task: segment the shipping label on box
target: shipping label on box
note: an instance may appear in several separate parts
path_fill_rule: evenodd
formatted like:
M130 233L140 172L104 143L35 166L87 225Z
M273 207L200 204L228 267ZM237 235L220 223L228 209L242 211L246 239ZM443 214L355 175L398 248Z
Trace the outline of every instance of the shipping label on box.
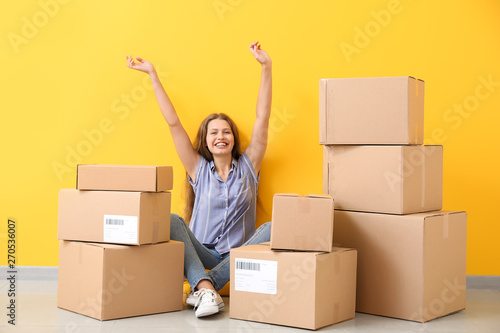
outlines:
M335 144L419 144L423 144L424 108L424 82L409 76L401 77L346 78L332 79L321 79L319 88L320 128L320 144L330 145Z
M356 262L357 254L356 250L343 248L335 248L330 252L272 251L268 243L257 244L233 249L230 254L231 266L230 318L289 326L310 329L316 329L353 318L355 305ZM250 329L252 325L243 321L239 323L241 330ZM266 273L255 273L260 270ZM259 281L249 281L254 279Z
M103 241L107 243L138 244L138 216L109 215L104 215L103 230Z
M324 146L323 173L323 191L331 195L335 201L335 209L396 214L405 214L437 210L442 209L443 165L443 146L438 146L428 145L424 146Z
M276 295L277 291L277 261L262 260L235 258L235 275L234 282L236 291L243 291Z
M333 247L333 227L334 221L333 216L334 202L331 196L327 195L316 195L300 196L297 194L275 194L273 201L273 205L271 231L271 248L304 251L331 251Z
M418 214L398 215L343 211L337 210L335 214L335 242L341 246L355 247L359 252L358 269L356 311L372 314L423 322L465 309L466 259L466 212L438 211Z

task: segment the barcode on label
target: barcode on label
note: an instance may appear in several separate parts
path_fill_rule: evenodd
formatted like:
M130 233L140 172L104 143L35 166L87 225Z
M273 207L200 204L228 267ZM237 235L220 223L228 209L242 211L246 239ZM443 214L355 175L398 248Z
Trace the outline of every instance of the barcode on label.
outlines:
M234 282L235 290L239 291L261 293L275 295L277 294L277 261L264 260L244 258L235 258L234 281L230 282Z
M116 215L103 215L103 238L104 242L113 243L125 243L138 244L138 216Z
M124 220L118 219L105 219L105 224L110 225L124 225Z
M237 261L236 264L236 269L249 270L256 271L260 271L260 263L246 262Z

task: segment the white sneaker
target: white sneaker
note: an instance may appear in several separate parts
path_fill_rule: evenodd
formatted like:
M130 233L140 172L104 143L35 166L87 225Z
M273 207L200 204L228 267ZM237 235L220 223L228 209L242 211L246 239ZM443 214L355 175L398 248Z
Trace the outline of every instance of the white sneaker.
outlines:
M187 304L194 307L198 301L201 296L200 294L201 294L200 290L196 291L191 291L191 292L186 299L186 304Z
M224 303L221 297L216 291L208 289L203 288L199 290L199 298L195 305L195 313L196 317L202 317L212 315L218 312L224 308Z

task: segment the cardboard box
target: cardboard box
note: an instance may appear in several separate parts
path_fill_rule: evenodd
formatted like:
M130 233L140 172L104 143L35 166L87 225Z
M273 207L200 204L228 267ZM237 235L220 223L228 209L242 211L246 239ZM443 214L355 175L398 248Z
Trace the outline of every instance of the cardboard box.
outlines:
M59 193L58 239L63 240L73 240L136 245L162 242L170 240L170 216L171 192L158 192L154 193L138 192L92 191L82 191L74 189L61 189Z
M335 198L335 209L398 214L404 214L438 210L442 209L443 159L443 146L324 146L324 158L323 191Z
M105 320L173 311L182 310L183 306L182 299L183 272L184 262L184 243L174 241L137 247L131 246L65 241L60 241L58 279L57 306L61 308L101 320Z
M320 129L320 144L423 144L424 114L424 82L408 76L398 77L348 78L332 79L321 79L319 87Z
M305 251L324 251L328 252L332 251L333 246L334 202L331 196L318 195L300 196L297 194L275 194L273 200L272 220L270 244L272 249L283 249Z
M167 191L173 189L173 168L170 166L150 166L128 165L107 165L98 164L94 165L78 165L77 170L77 188L83 190L100 190L123 191L157 192L162 191Z
M441 211L406 215L395 215L340 211L335 211L335 242L341 246L355 247L359 252L358 269L356 311L366 313L422 322L464 309L466 296L466 212Z
M246 246L231 250L230 257L231 263L230 318L310 329L316 329L353 318L355 314L355 302L356 260L357 254L356 250L350 249L335 248L330 252L316 252L272 251L268 243ZM250 332L252 325L247 322L240 322L241 329L247 327Z

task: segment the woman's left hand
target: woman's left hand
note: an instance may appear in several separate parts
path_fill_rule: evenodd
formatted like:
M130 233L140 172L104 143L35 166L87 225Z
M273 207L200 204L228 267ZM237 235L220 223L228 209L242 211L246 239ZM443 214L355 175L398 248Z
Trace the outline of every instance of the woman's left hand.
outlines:
M267 65L271 65L272 62L267 52L261 49L261 46L258 41L252 43L249 47L250 50L257 61L263 66Z

